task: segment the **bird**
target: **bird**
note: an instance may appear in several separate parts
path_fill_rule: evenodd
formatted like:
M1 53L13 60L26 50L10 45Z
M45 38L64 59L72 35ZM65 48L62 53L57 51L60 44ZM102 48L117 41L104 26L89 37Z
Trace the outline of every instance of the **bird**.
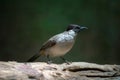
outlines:
M34 61L41 56L43 56L47 57L48 60L47 61L48 64L52 63L52 60L49 58L55 57L59 57L67 63L69 62L63 57L63 56L71 50L75 42L77 34L82 31L89 28L81 26L80 26L76 24L69 24L65 31L56 35L55 35L47 40L42 46L39 51L39 52L33 55L27 62L32 62Z

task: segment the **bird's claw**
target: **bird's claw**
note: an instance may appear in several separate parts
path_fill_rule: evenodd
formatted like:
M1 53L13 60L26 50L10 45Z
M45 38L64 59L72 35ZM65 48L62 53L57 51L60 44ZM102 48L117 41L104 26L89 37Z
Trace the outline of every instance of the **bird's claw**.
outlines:
M69 65L73 62L71 61L69 61L65 60L65 63Z
M52 63L51 59L50 61L47 61L47 64L51 64Z

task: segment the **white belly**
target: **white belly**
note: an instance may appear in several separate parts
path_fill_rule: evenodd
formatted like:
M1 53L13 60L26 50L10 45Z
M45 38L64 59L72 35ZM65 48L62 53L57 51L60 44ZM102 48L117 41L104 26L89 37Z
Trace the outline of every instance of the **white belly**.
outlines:
M53 57L57 57L65 55L72 47L74 43L75 42L71 42L67 43L64 43L60 44L62 43L57 44L51 48L47 50L49 51L48 52L49 56Z

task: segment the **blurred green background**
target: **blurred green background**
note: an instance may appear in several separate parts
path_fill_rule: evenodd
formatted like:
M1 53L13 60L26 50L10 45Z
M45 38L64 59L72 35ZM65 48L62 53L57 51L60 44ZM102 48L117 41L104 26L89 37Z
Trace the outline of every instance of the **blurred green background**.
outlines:
M72 49L69 53L65 55L65 58L70 61L80 61L93 62L103 64L107 63L112 64L120 64L120 11L120 0L1 0L0 2L1 8L0 15L1 19L0 28L0 60L3 61L14 61L12 60L21 61L25 61L31 57L33 55L38 52L42 44L48 39L52 36L56 34L64 31L68 25L72 23L85 26L89 28L89 29L80 33L77 37L76 43ZM54 61L57 62L63 62L59 58L55 58ZM45 61L40 58L36 61Z

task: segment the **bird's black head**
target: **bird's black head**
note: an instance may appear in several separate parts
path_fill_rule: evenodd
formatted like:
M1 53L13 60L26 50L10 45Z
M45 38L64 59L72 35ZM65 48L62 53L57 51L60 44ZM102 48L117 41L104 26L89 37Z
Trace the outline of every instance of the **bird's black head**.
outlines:
M85 29L89 29L86 27L82 27L78 25L74 24L71 24L67 26L69 27L65 30L67 31L72 30L76 32L77 33Z

